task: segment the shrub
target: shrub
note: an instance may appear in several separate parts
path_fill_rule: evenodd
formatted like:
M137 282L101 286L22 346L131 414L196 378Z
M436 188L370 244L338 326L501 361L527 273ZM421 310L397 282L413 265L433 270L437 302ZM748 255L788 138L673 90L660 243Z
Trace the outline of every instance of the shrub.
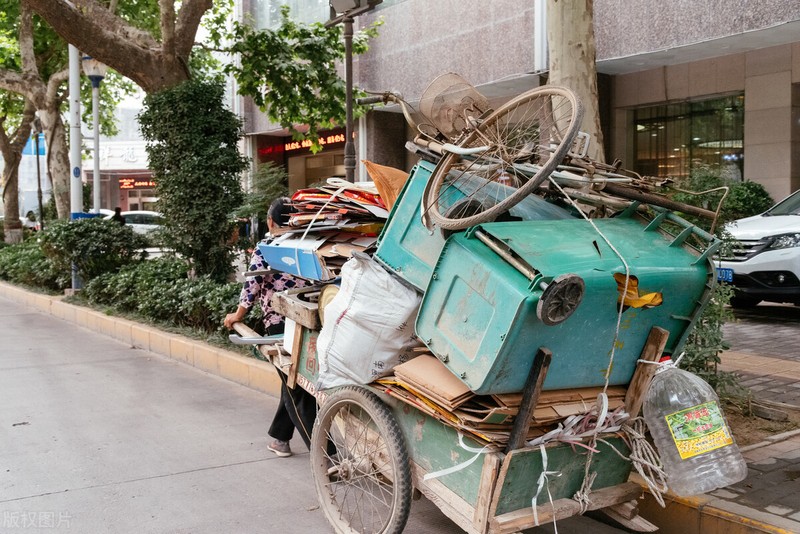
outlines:
M44 253L37 239L29 238L19 244L0 248L0 278L18 284L55 291L63 289L71 284L71 271L60 269Z
M147 245L147 240L142 236L135 233L130 227L98 218L70 221L53 221L47 229L41 233L40 239L42 250L60 272L70 273L72 263L76 266L79 276L86 282L104 273L115 272L124 266L144 259L146 254L143 250Z
M682 190L696 192L702 192L724 187L728 187L729 191L721 210L717 228L721 228L726 222L761 213L775 203L763 185L756 182L748 181L733 181L724 179L718 170L708 166L700 166L693 169L688 177L677 182L677 187ZM687 204L704 208L711 211L715 211L725 191L717 191L701 195L693 195L682 191L678 191L672 195L674 200ZM708 220L685 216L696 224L707 228L711 225Z
M198 329L209 333L223 330L222 321L225 315L236 309L240 285L235 283L221 285L207 277L188 279L188 266L186 262L175 258L159 258L145 262L128 266L118 272L99 276L86 285L82 295L90 302L107 306L122 312L134 313L152 320Z
M226 279L232 268L232 244L230 240L230 219L234 211L241 203L243 196L239 180L240 173L246 168L247 160L238 153L238 143L242 135L240 120L223 106L224 88L220 83L194 80L186 82L165 91L147 96L139 120L143 136L147 142L147 153L156 184L156 192L159 197L158 209L164 216L166 231L163 235L167 246L190 260L197 276L208 276L221 283Z

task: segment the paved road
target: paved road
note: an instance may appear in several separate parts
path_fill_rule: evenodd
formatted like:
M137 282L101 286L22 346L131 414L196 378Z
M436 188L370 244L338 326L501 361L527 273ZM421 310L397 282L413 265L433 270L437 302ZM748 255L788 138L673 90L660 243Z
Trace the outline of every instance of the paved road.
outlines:
M791 305L769 304L763 303L751 309L734 310L735 320L726 324L723 328L724 337L732 351L779 360L785 360L789 365L800 364L800 350L798 350L798 339L800 339L800 307ZM789 404L795 406L800 406L800 383L794 378L773 375L767 376L744 372L739 372L742 378L741 383L751 389L757 398Z
M183 364L123 344L0 297L0 528L0 532L153 533L325 533L331 531L317 505L304 445L297 439L292 448L303 453L288 459L278 459L266 450L265 428L276 406L275 399ZM424 498L414 503L407 533L457 533L461 531ZM558 532L607 534L623 532L584 518L559 522ZM552 526L529 532L553 532Z

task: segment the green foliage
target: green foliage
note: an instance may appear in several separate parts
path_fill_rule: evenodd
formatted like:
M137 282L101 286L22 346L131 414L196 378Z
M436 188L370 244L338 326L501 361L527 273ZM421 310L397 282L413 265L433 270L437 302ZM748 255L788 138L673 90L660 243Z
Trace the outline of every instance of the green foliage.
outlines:
M344 123L346 115L345 84L338 74L336 66L345 56L341 25L328 28L318 23L307 25L290 20L288 5L281 6L281 25L276 29L257 30L250 24L235 22L230 33L219 27L211 32L212 41L219 47L224 38L233 43L225 51L237 57L226 65L225 72L233 75L237 81L239 94L252 97L254 101L273 121L290 130L296 140L307 139L312 141L312 151L317 152L322 148L318 141L318 130ZM368 50L368 40L377 36L377 27L383 23L379 21L355 34L353 40L353 54L360 54ZM308 132L303 134L294 128L298 124L308 125ZM356 116L364 111L355 109Z
M681 362L682 367L696 374L708 382L721 397L731 398L743 395L743 390L734 374L719 371L720 353L729 348L723 337L722 326L734 318L728 305L733 295L733 287L724 283L717 283L713 290L708 304L688 337L684 348L685 354ZM722 241L721 251L729 250L734 244L733 238L724 228L725 223L762 212L774 203L762 185L749 181L731 181L721 178L719 171L707 166L694 168L689 178L678 183L680 189L697 192L726 187L731 188L720 212L717 234ZM678 201L715 211L725 191L716 191L702 196L679 192L672 197ZM699 226L709 227L709 220L686 217Z
M245 195L244 203L235 213L240 217L249 217L253 215L266 222L268 209L271 203L277 198L288 195L288 175L283 167L267 162L256 169L251 175L252 181L251 191Z
M72 221L53 221L41 234L40 239L42 250L59 272L70 273L72 263L76 266L78 273L84 282L88 281L104 273L115 272L125 265L142 260L146 257L142 249L148 244L143 237L133 232L130 227L121 225L113 221L95 218Z
M689 177L677 183L677 187L682 190L672 194L673 199L680 202L704 208L714 212L722 199L724 191L720 190L701 195L693 195L684 191L690 191L698 193L728 186L729 192L720 211L720 223L718 229L726 222L761 213L775 203L764 187L760 184L750 181L733 181L722 178L719 171L709 166L700 166L693 169ZM709 227L709 221L687 217L699 226Z
M0 248L0 279L14 283L41 289L56 291L69 286L71 282L71 272L58 268L51 259L45 255L37 239L29 238L19 244Z
M723 338L722 328L724 324L734 318L733 314L728 305L733 294L733 288L727 284L719 283L713 289L709 302L700 318L689 335L684 348L684 356L679 363L681 367L699 376L711 385L721 397L732 397L741 395L742 389L733 373L719 371L718 366L721 362L719 353L730 348Z
M189 258L197 276L207 276L216 281L224 281L231 270L230 217L244 199L238 176L246 168L247 160L239 154L237 145L241 135L241 124L238 118L223 106L224 88L220 83L194 80L185 82L171 89L147 96L139 120L156 186L156 194L160 197L158 208L165 220L164 243L180 255Z
M219 284L206 277L188 279L188 266L186 262L175 258L159 258L141 263L126 266L117 273L109 273L92 280L83 291L83 296L91 303L108 306L120 312L133 313L155 321L165 322L178 326L185 326L208 332L223 331L222 322L225 315L236 308L241 285L234 283Z

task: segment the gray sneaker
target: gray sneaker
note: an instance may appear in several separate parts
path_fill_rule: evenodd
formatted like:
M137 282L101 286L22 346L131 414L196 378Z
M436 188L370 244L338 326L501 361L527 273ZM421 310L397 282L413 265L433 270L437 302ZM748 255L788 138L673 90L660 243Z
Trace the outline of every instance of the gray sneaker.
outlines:
M285 441L275 440L268 445L268 449L273 452L279 457L288 457L292 455L289 443Z

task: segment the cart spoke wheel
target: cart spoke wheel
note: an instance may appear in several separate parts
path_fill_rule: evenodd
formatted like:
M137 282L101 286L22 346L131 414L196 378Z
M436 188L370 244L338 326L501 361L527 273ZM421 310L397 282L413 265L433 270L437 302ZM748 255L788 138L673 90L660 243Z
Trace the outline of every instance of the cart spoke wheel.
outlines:
M409 514L412 486L408 455L402 434L396 420L388 407L373 393L361 387L349 386L336 390L321 408L311 437L311 454L312 472L320 504L328 520L339 534L389 534L402 532Z
M444 230L458 230L492 220L522 200L539 186L563 160L578 133L582 114L582 108L571 91L556 86L545 86L528 91L506 103L478 124L458 145L463 148L486 148L475 154L463 157L449 152L440 161L431 177L422 200L423 217ZM448 209L464 197L477 200L481 208L476 211L473 204L465 205L463 212Z

